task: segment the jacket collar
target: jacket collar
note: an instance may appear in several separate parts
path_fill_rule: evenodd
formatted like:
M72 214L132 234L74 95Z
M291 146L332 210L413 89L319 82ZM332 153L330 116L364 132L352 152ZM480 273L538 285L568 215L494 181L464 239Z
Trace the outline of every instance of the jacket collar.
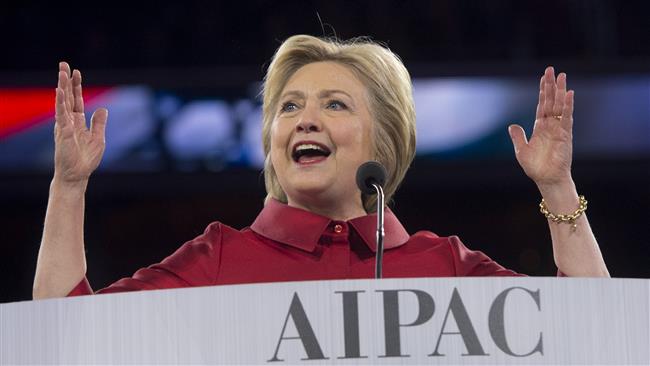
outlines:
M250 228L258 234L269 239L310 252L315 250L320 238L334 221L329 218L301 209L289 206L274 199L270 199L266 204ZM403 245L408 241L409 235L396 217L388 207L384 212L384 226L385 230L384 249L390 249ZM376 244L375 240L376 230L376 213L347 220L347 224L355 230L365 245L369 247L371 251L376 252Z

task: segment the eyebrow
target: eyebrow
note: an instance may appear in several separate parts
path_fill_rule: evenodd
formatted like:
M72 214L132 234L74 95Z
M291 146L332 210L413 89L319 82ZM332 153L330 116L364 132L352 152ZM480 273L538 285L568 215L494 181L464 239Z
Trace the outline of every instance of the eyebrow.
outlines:
M328 90L323 90L318 93L318 98L320 99L325 98L337 93L343 94L345 95L352 100L354 100L351 95L346 92L342 90L336 89L326 89ZM286 98L288 96L294 96L303 99L306 97L304 92L296 90L291 90L284 93L281 98L282 99Z
M335 89L331 89L329 90L324 90L320 92L319 91L318 97L321 98L325 98L332 95L333 94L337 94L337 93L346 95L346 96L352 100L354 100L351 95L346 92L342 90Z

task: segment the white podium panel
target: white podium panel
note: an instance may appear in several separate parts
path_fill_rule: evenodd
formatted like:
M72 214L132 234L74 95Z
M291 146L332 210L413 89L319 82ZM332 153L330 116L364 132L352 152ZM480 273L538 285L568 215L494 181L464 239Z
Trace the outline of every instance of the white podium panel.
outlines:
M650 281L637 279L580 279L550 278L429 278L295 282L207 287L90 296L4 304L0 305L0 364L268 364L432 364L465 365L505 364L650 365Z

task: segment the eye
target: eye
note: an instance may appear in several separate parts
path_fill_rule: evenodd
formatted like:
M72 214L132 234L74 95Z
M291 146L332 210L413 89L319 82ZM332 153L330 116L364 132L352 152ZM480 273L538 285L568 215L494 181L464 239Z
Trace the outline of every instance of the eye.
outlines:
M282 104L280 109L280 113L285 112L291 112L297 110L298 106L294 103L289 101Z
M336 110L342 110L347 109L347 105L344 103L338 100L332 100L328 102L326 106L327 109Z

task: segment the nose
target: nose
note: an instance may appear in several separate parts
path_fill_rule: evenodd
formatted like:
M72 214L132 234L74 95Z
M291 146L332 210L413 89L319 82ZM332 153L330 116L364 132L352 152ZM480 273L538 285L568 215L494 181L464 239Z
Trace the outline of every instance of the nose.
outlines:
M306 106L298 120L296 124L296 132L311 133L316 132L320 132L322 129L322 124L318 112L318 108Z

